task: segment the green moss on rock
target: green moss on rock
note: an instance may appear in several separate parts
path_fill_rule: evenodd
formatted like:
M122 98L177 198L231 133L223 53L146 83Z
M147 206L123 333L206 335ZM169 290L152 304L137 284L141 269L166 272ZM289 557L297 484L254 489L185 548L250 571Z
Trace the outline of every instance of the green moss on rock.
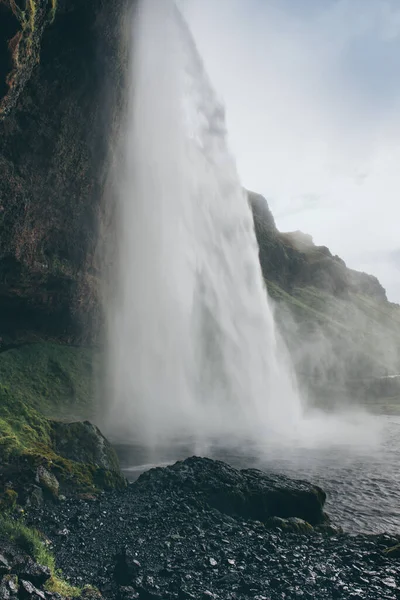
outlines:
M5 489L7 481L12 481L16 491L26 495L30 487L38 484L55 498L58 494L57 482L60 484L60 490L72 492L96 492L102 489L123 488L127 483L120 472L117 460L111 448L109 450L110 459L101 466L94 463L93 442L86 455L84 446L80 455L80 462L67 458L61 454L60 443L56 450L54 439L60 437L59 424L52 422L3 386L0 390L0 485ZM88 429L88 424L74 423L73 429L81 440ZM106 446L106 439L98 431L102 444ZM64 452L68 455L68 443ZM58 431L55 435L53 428Z
M93 349L52 343L41 342L39 343L25 344L0 353L0 384L13 391L13 395L22 398L24 402L51 417L74 419L93 418L93 399L94 395L93 382L93 376L99 362L98 354Z
M396 559L400 558L400 544L399 544L392 547L388 548L384 551L385 555L390 558Z

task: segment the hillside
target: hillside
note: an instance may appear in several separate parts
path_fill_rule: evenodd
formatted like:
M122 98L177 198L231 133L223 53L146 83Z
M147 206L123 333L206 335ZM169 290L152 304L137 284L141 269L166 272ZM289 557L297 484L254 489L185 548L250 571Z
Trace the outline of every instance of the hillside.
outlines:
M396 377L400 372L400 306L389 302L385 291L376 277L350 269L339 256L333 256L327 247L314 245L311 236L299 232L281 233L277 228L265 198L250 192L249 199L253 210L256 233L260 250L260 262L269 293L276 304L276 314L280 329L290 349L301 384L313 402L334 405L360 400L375 403L379 401L396 411L400 402L400 377Z

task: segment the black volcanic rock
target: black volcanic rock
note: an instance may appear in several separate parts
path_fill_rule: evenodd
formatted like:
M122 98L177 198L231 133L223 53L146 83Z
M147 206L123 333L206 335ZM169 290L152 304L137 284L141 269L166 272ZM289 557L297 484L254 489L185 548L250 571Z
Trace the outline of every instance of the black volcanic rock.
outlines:
M268 498L268 480L272 491L278 489L292 497L294 491L313 493L311 484L273 477L253 470L238 471L222 463L200 458L192 458L167 468L153 469L123 491L104 494L95 501L79 500L70 497L62 503L35 510L28 515L28 522L43 530L52 543L59 567L74 585L89 582L98 588L106 600L157 599L167 600L196 599L238 600L306 598L310 600L359 598L363 600L395 600L400 573L398 561L384 551L398 543L397 536L356 536L309 526L295 519L270 518L264 523L238 514L236 502L241 492L248 500L248 506L252 506L251 491L256 489L254 503L260 487L264 496ZM216 489L229 502L218 509L213 506L213 495ZM61 537L58 533L61 527L68 529L68 535ZM302 513L304 507L300 499L296 513ZM322 504L324 496L317 487L316 493ZM239 499L240 510L245 506Z
M269 281L278 283L285 289L289 291L296 286L314 286L335 296L341 296L346 295L350 292L361 293L375 300L382 302L387 302L386 293L376 277L347 268L345 262L337 256L333 256L329 249L325 246L316 246L310 235L299 231L281 233L277 228L266 199L262 196L253 192L248 192L249 201L253 214L256 234L260 252L260 260L264 278Z
M283 518L298 517L314 525L324 522L326 518L323 512L326 495L322 489L305 481L293 480L283 475L267 474L255 469L238 470L222 462L204 458L193 457L169 467L153 469L141 475L136 485L153 489L155 494L160 489L181 489L200 496L212 507L226 514L264 522L273 516Z
M36 334L77 339L90 336L90 322L99 315L95 258L98 227L107 176L108 154L118 111L121 107L125 60L121 22L127 0L42 0L16 2L0 0L0 35L13 36L14 44L19 43L18 60L13 63L7 44L0 45L0 76L8 80L0 108L0 173L0 335L13 338ZM19 8L25 3L27 8L23 14Z
M120 468L118 458L114 449L98 428L88 421L66 422L52 421L52 437L56 453L63 457L78 463L87 463L107 470L119 472Z

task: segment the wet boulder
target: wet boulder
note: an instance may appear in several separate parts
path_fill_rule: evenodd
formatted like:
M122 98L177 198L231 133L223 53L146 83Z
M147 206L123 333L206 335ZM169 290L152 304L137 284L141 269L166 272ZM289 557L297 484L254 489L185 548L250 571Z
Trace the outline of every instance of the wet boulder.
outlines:
M36 477L36 483L38 483L43 490L45 492L54 498L58 498L59 492L59 483L56 477L48 470L42 465L37 468Z
M115 557L114 579L118 585L128 587L136 578L141 570L141 565L131 550L124 548Z
M308 522L300 518L296 517L292 517L284 519L279 517L272 517L265 522L266 529L280 529L285 532L297 533L306 535L311 533L315 530Z
M77 463L83 463L90 464L103 469L119 472L120 468L118 459L114 449L98 428L88 421L80 422L58 422L54 421L52 424L52 434L55 451L61 456Z
M19 588L19 598L22 600L47 600L44 592L37 589L30 581L21 580Z
M306 481L292 479L286 476L273 473L268 474L255 469L238 470L222 462L204 458L193 457L164 468L155 468L141 475L136 485L156 490L169 489L193 496L196 501L205 501L207 504L225 514L265 522L272 517L278 517L285 519L296 517L312 525L326 522L326 516L323 511L326 495L322 489Z
M41 565L37 563L29 557L27 557L22 564L17 567L15 571L18 575L20 579L26 580L34 585L39 587L43 585L50 579L51 575L50 569L48 567Z
M397 544L397 545L387 548L384 552L387 557L395 559L400 559L400 544Z
M16 600L18 596L18 586L17 577L14 575L4 575L0 580L0 598L3 600Z

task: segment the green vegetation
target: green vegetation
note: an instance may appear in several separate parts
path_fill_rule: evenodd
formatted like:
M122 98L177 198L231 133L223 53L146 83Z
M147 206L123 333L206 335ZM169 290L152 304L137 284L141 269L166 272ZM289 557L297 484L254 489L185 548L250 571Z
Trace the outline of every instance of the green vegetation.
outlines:
M57 0L51 0L50 20L51 23L53 23L55 19L57 10Z
M50 435L51 427L49 421L17 396L12 394L6 386L2 385L0 388L0 458L7 459L11 456L31 452L40 447L51 445L51 439Z
M0 384L12 391L13 396L21 399L26 404L53 418L90 419L93 415L93 365L96 369L99 360L98 356L90 349L43 342L41 343L29 344L0 353Z
M100 489L110 489L123 485L123 478L119 473L106 470L89 463L79 463L65 458L56 453L53 446L52 435L52 423L40 413L2 386L0 390L0 460L5 461L12 461L22 457L27 460L32 470L42 465L49 469L65 487L75 489L75 491L96 492Z
M0 353L0 460L14 462L22 457L32 470L41 465L53 473L63 488L94 493L100 489L110 489L124 485L124 480L118 471L108 471L90 463L76 462L59 455L55 448L54 441L55 426L49 418L68 418L72 420L91 418L93 411L92 366L92 350L47 343L40 343L22 346ZM82 434L78 426L71 428L76 437ZM82 443L82 453L85 454L85 447ZM6 500L3 493L3 506Z
M34 32L36 23L37 8L36 5L35 0L29 0L29 20L30 28L31 32Z
M81 594L81 590L71 585L62 579L62 573L56 569L55 558L46 545L44 538L37 530L27 527L22 520L16 520L0 514L0 535L10 541L15 543L18 547L29 555L38 563L49 568L51 573L51 577L46 586L47 590L51 592L56 592L71 598L78 598Z

